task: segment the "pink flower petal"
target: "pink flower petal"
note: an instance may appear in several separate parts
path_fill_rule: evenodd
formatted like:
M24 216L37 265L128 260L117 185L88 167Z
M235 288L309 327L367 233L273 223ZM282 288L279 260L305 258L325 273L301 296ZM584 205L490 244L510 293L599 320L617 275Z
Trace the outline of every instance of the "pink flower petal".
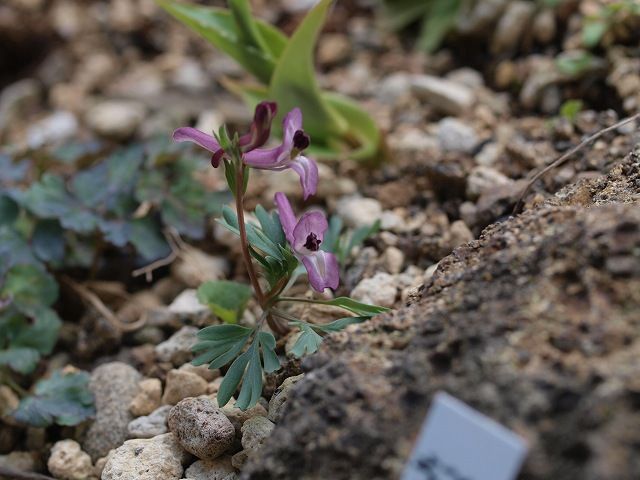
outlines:
M334 290L339 286L339 269L337 260L334 254L320 250L311 255L303 256L302 262L308 273L310 284L317 292L323 292L325 288L330 288Z

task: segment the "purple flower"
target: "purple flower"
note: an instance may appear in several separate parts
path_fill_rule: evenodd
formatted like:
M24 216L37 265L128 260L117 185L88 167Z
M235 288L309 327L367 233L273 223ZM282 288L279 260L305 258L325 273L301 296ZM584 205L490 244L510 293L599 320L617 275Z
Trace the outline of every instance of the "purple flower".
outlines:
M284 233L296 256L303 264L308 273L310 283L315 290L323 292L325 288L337 289L339 282L339 269L337 260L334 254L319 249L325 232L328 228L328 224L324 215L318 211L307 212L297 219L286 196L279 192L274 195Z
M254 168L279 171L291 168L300 176L304 199L316 193L318 180L318 168L316 162L301 154L310 145L310 138L302 129L302 114L299 108L294 108L285 117L283 121L283 142L280 146L270 149L253 150L244 156L244 163Z
M265 101L258 104L255 109L254 118L248 133L240 137L239 142L242 152L249 152L264 145L267 141L270 135L271 125L277 110L277 106L275 102L269 102ZM173 134L174 141L179 142L190 141L213 153L211 163L214 168L218 167L225 152L214 137L191 127L184 127L176 130Z

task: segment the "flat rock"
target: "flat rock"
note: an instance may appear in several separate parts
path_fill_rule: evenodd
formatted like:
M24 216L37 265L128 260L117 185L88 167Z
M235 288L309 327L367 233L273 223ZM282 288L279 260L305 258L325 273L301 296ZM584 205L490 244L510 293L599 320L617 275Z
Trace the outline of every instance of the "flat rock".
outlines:
M429 75L416 75L411 80L411 89L418 98L422 99L446 114L457 116L462 114L467 110L471 108L475 102L475 97L471 89L457 82Z
M302 362L307 375L296 387L295 396L267 442L244 466L242 479L280 479L321 478L361 480L399 478L435 393L444 390L525 437L531 448L521 473L522 478L564 480L633 479L640 470L637 446L640 442L640 390L637 373L640 369L640 329L638 323L640 280L640 150L624 159L605 178L586 180L564 189L546 203L485 229L479 239L461 246L441 261L419 296L406 307L328 337L317 353Z
M166 421L168 414L172 407L169 405L164 405L155 410L148 415L139 417L131 421L128 426L128 432L131 437L136 438L151 438L168 432L167 422Z
M139 439L129 440L108 455L100 480L178 480L182 478L183 470L183 465L187 460L189 456L181 447L172 432L149 439Z
M231 461L231 457L227 455L209 461L199 460L188 467L185 473L185 478L189 480L235 480L238 478L238 474Z
M92 373L89 387L95 398L96 414L95 420L88 430L82 448L95 460L108 454L110 450L119 446L127 439L128 434L127 427L133 417L129 410L129 405L138 392L138 384L142 377L133 367L121 362L111 362L97 367Z

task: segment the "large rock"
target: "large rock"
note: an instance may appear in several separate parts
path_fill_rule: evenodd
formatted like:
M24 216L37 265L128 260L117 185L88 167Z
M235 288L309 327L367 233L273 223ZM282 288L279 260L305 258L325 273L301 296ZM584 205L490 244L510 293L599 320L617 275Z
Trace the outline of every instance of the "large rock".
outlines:
M220 456L232 446L235 436L235 430L232 423L209 397L202 396L197 398L186 398L171 409L167 420L170 431L174 433L185 450L204 460L212 460Z
M190 456L181 448L172 432L149 439L140 439L128 440L121 446L109 454L102 473L101 480L179 480L183 473L183 465Z
M245 479L380 479L399 478L435 392L443 389L527 438L531 448L521 475L531 480L637 479L640 468L637 446L640 442L640 315L640 149L604 177L567 188L541 206L486 229L478 240L464 245L442 260L419 298L406 307L326 338L319 352L302 364L309 372L293 391L286 412L261 450L247 461L241 477Z
M82 448L95 460L108 454L110 450L119 446L127 439L128 434L127 427L133 417L129 410L129 405L138 392L138 384L142 377L134 368L121 362L114 362L100 365L92 373L89 387L95 397L96 417L88 431Z

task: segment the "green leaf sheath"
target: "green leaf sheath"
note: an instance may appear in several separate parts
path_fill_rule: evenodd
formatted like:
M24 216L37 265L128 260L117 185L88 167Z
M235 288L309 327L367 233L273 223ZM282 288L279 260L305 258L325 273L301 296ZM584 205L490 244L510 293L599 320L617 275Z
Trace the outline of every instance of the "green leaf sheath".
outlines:
M238 12L235 17L229 10L215 7L207 7L170 0L156 0L156 2L170 14L242 65L248 71L264 84L268 84L275 68L275 59L279 57L287 41L287 37L277 29L264 22L257 20L252 21L254 27L239 26L236 19L242 17ZM246 43L247 34L246 27L258 34L259 42L267 49L256 48L255 44Z
M304 112L308 112L305 118L304 128L313 138L326 139L332 137L340 138L348 129L348 123L324 101L317 82L314 64L314 51L316 42L333 0L321 0L305 17L294 33L281 54L269 83L269 97L277 100L279 108L279 118L292 109L298 107Z

